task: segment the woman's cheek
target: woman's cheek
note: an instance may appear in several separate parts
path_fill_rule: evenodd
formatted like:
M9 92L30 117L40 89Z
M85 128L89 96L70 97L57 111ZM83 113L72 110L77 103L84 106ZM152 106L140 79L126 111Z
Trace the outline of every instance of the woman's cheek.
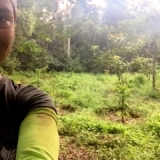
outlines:
M0 64L2 63L11 51L14 39L15 32L13 27L11 28L2 30L1 28L0 31Z

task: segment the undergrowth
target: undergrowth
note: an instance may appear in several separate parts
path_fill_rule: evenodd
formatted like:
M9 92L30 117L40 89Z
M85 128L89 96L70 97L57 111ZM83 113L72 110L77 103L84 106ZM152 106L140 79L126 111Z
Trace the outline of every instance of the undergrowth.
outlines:
M58 120L59 118L58 127L60 136L63 141L61 141L59 159L67 159L82 160L86 159L91 160L160 160L160 106L159 102L160 94L158 86L160 83L157 79L157 90L152 91L151 86L151 82L141 74L128 75L127 85L131 90L130 97L127 97L126 102L125 118L126 122L124 124L119 121L120 117L120 111L121 109L117 101L118 97L115 88L117 79L115 75L101 74L96 75L83 73L79 74L71 73L49 73L41 74L33 73L27 72L29 73L17 73L9 77L15 80L16 83L25 85L30 84L42 89L50 95L57 107L58 113Z

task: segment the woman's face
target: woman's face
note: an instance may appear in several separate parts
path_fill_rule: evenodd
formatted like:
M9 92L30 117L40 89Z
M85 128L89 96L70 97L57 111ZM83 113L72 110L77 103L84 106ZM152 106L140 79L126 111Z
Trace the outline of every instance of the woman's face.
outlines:
M15 32L14 19L14 14L13 7L10 0L0 0L0 64L4 61L7 56L11 51L14 39Z

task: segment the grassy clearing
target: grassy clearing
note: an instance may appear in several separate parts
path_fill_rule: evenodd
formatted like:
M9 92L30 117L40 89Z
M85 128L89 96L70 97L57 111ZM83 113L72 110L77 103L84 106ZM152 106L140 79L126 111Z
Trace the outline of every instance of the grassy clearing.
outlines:
M147 78L140 74L128 75L128 84L131 90L131 95L126 100L128 106L125 113L125 124L121 123L121 111L118 105L118 97L115 88L115 84L117 80L116 76L112 75L96 74L98 75L89 74L59 73L53 73L37 75L36 73L21 73L9 77L13 79L18 83L25 84L31 84L45 90L54 100L58 110L59 126L59 133L61 137L60 157L58 158L61 160L133 160L160 160L160 111L160 93L159 88L160 80L157 81L157 90L153 92L151 88L151 82Z

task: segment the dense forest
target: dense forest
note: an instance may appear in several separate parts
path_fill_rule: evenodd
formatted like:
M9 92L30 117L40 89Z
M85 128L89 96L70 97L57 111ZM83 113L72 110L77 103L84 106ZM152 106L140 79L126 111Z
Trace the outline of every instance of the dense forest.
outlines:
M13 72L15 70L32 70L45 68L48 71L62 71L85 72L105 72L114 73L127 71L132 72L141 72L148 75L158 68L155 63L159 61L159 46L160 10L157 6L159 2L155 1L153 2L149 0L142 1L136 0L132 1L126 0L106 0L106 4L102 6L96 5L91 1L83 0L70 0L66 1L60 0L51 1L47 0L32 0L26 1L22 0L18 0L18 12L16 26L16 39L13 52L7 61L3 64L3 68L9 72Z

